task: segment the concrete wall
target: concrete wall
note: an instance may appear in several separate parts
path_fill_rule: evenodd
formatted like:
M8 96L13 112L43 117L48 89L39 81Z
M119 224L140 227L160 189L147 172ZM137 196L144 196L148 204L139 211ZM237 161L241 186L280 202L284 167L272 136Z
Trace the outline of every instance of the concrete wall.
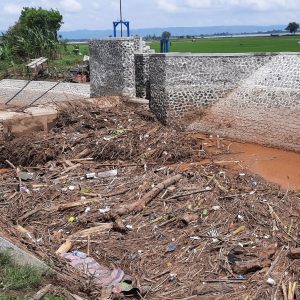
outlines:
M293 53L279 54L255 54L213 55L161 54L150 56L151 108L161 121L167 124L180 123L181 118L187 123L192 123L190 129L208 132L231 138L294 150L300 152L300 55Z
M153 111L160 119L163 123L171 123L176 117L180 117L184 113L213 104L238 87L240 82L268 62L269 57L262 55L218 55L164 54L151 55L150 62L150 79L155 81L166 82L164 90L151 83L151 107ZM157 64L163 64L158 69ZM161 61L164 56L164 62Z
M21 249L21 248L14 244L7 238L2 237L1 231L0 234L0 249L1 251L5 251L11 254L12 258L16 264L25 266L26 265L30 265L44 272L52 270L45 263L34 256L25 250Z

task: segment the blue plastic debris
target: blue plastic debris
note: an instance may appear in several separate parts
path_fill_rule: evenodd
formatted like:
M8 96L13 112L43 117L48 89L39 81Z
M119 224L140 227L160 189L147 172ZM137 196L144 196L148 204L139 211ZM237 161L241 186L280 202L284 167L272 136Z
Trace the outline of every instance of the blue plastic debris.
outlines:
M167 252L174 252L176 249L176 245L170 244L169 246L168 244Z

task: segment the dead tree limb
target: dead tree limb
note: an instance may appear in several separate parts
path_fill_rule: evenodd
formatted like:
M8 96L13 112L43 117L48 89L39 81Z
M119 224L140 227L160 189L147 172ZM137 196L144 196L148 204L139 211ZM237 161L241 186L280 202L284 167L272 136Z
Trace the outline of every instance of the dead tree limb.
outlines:
M142 211L159 193L163 190L171 186L179 181L182 177L182 175L178 174L162 182L156 186L142 197L141 199L134 202L133 203L124 205L120 207L113 212L113 215L121 216L134 212L136 213Z

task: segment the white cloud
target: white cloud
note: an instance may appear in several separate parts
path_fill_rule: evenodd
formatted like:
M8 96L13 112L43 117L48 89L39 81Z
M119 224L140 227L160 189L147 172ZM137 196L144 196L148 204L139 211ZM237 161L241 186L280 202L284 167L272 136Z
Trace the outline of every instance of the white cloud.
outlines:
M67 12L80 12L82 9L81 3L79 1L75 0L61 0L60 3L63 9Z
M123 12L125 20L130 20L133 28L188 26L192 27L199 26L230 25L265 25L280 24L285 25L292 21L300 22L300 0L188 0L123 0ZM63 30L82 29L82 28L93 29L111 29L111 22L119 17L119 0L0 0L1 7L0 12L0 31L5 30L16 22L23 6L39 7L40 6L47 9L58 9L64 17L64 21Z
M299 9L300 4L300 0L288 1L290 0L157 0L159 7L164 10L168 12L174 12L181 11L185 9L208 9L215 10L213 9L224 10L236 10L261 11L276 10L280 9L287 10Z
M158 7L163 10L167 12L176 12L179 8L179 7L176 2L177 1L169 0L159 0L157 1L158 3Z
M5 5L4 5L3 9L5 13L12 15L19 15L22 9L22 6L15 4L9 3Z

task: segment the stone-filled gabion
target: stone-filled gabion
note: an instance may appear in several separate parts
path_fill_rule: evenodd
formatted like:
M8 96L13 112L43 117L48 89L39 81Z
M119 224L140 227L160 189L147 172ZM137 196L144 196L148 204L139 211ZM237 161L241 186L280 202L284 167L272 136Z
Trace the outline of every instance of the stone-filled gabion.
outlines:
M90 61L91 83L91 97L104 96L136 96L135 83L135 65L134 56L136 43L134 38L111 38L109 39L95 40L90 42Z
M139 97L145 98L149 93L148 56L152 51L148 45L141 39L143 38L136 36L138 37L122 38L113 38L90 41L90 61L91 83L91 97L114 95L129 96L135 97L137 93ZM135 59L135 54L137 55Z

